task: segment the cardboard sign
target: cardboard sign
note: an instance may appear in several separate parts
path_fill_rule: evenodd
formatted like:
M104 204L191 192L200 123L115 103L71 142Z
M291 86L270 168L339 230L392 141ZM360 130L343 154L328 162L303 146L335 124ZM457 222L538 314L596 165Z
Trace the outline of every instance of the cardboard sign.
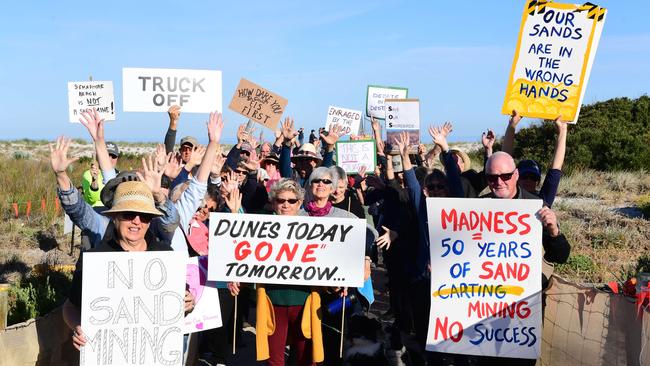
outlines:
M182 365L183 343L185 281L186 273L186 258L183 253L171 251L167 252L152 251L148 252L96 252L83 254L83 266L81 324L88 343L80 351L80 365Z
M210 329L217 328L222 326L222 322L218 290L216 282L207 280L208 260L207 256L189 257L187 265L187 277L186 281L189 286L189 290L194 297L195 305L191 312L185 315L185 326L184 333L192 333Z
M270 129L275 130L286 107L288 100L272 92L267 90L256 84L242 78L237 88L229 105L230 109Z
M359 111L333 106L329 106L325 130L328 131L334 125L339 126L343 128L341 136L346 135L354 134L354 135L358 134L362 113Z
M408 97L408 89L406 88L385 86L368 85L366 103L366 115L369 117L374 117L378 119L385 119L385 112L384 99L404 99Z
M542 200L427 198L427 207L430 241L431 275L431 308L426 349L430 351L503 357L535 359L540 357L542 330L541 284L542 278L542 226L535 213L542 207Z
M69 121L79 123L79 118L81 118L81 113L92 108L96 108L101 118L105 120L116 120L113 86L112 81L81 81L79 82L68 82Z
M182 113L207 113L215 111L222 112L222 76L221 71L211 70L156 69L151 68L123 68L123 110L131 112L165 112L173 105L180 105Z
M516 50L501 113L510 114L514 108L523 116L537 118L554 119L561 115L563 120L576 122L604 22L606 13L606 9L590 3L580 4L564 4L544 1L526 2Z
M266 215L252 214L210 213L210 231L209 256L211 260L208 273L208 280L301 285L359 287L363 285L366 221L361 219L347 219L324 217Z
M353 141L338 141L336 144L337 163L336 165L344 169L347 174L354 174L358 173L361 166L365 166L367 174L373 174L376 164L376 144L374 140L357 140Z
M409 145L416 148L420 141L420 112L418 99L385 99L386 113L386 130L387 140L390 144L394 144L397 135L406 130L409 135Z

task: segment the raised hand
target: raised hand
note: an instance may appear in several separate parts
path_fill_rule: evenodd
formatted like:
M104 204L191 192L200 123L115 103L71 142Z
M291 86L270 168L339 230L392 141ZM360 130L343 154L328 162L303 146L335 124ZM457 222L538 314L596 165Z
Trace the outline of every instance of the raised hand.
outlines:
M495 135L493 131L493 130L490 129L486 132L488 133L484 132L482 134L482 144L484 148L491 152L492 150L493 145L496 139Z
M225 202L231 213L239 213L239 211L241 207L242 195L239 190L239 188L235 187L235 188L231 190L226 198L225 197Z
M227 158L223 157L221 153L217 153L217 154L213 162L211 169L211 174L216 176L220 175L221 171L222 168L225 163L226 159Z
M220 139L224 125L223 123L222 114L218 112L211 112L207 124L209 141L218 143ZM194 151L192 155L194 155Z
M371 117L371 127L374 132L376 132L380 131L381 128L379 122L375 117Z
M515 110L513 110L511 114L511 116L509 120L509 125L513 127L517 127L515 126L520 122L522 118L520 114Z
M365 178L367 169L365 165L361 165L358 170L358 175L363 179Z
M281 130L285 143L287 143L297 136L299 134L298 133L295 129L294 125L294 121L292 118L286 117L284 122L282 123Z
M168 158L166 153L165 152L165 146L162 144L157 144L157 146L155 152L155 159L156 167L164 166L167 162Z
M557 237L560 232L559 227L557 223L557 217L554 211L547 207L544 207L538 211L537 215L541 222L544 228L549 234L552 237Z
M440 131L446 138L453 130L453 126L451 122L448 121L444 123L442 127L440 127Z
M433 126L429 127L429 132L432 138L434 143L439 146L442 150L443 151L448 151L449 147L447 142L446 135L443 131L445 126L441 127L431 127Z
M166 165L164 170L164 174L172 180L176 178L180 173L183 167L180 164L180 157L176 155L173 151L166 155Z
M166 165L160 166L156 166L152 155L142 158L142 174L140 171L136 172L139 179L146 184L151 191L155 198L161 191L161 178L165 169Z
M325 133L320 133L320 135L323 140L328 146L328 148L334 146L340 137L343 131L343 127L341 126L336 125L332 125L329 130L327 135L323 134Z
M200 164L206 151L206 146L200 145L193 147L193 151L191 156L190 159L187 164L189 168L190 169Z
M168 114L170 122L170 126L172 123L175 127L180 118L181 112L181 107L177 105L172 105L168 110Z
M402 131L402 132L398 134L395 140L395 142L401 155L404 157L405 155L408 159L409 140L409 136L408 132L404 131Z
M376 145L377 155L381 156L385 156L385 144L383 140L376 140Z
M238 141L237 145L240 147L242 143L246 142L248 137L248 133L246 129L246 124L244 123L239 126L237 132L237 137Z
M562 120L562 116L560 114L554 121L558 134L562 133L562 132L566 133L568 128L568 124L566 121Z
M86 127L93 141L104 141L104 129L103 127L104 119L100 118L99 114L95 108L91 109L93 110L88 110L81 113L82 118L79 118L80 123Z
M76 157L68 160L67 154L71 141L70 139L67 139L63 136L58 137L55 145L49 144L50 152L50 158L51 166L55 174L64 173L66 172L70 164L71 164L80 158Z

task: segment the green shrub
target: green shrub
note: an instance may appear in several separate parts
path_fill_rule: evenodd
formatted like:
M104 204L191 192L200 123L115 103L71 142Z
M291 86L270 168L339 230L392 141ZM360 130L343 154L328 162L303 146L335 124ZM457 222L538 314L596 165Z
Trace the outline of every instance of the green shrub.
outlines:
M637 199L637 204L641 211L642 211L645 218L650 218L650 195L643 195Z
M620 170L638 170L650 167L650 132L649 119L650 98L646 95L633 100L628 98L618 98L583 106L577 124L569 126L565 164L566 170L588 168L605 171ZM554 151L556 133L554 123L536 123L523 129L517 135L513 156L518 159L535 159L545 168L551 161Z
M45 315L64 302L68 295L71 282L71 275L60 272L53 271L46 274L29 276L25 280L13 285L9 291L9 301L8 324L16 324L40 316Z

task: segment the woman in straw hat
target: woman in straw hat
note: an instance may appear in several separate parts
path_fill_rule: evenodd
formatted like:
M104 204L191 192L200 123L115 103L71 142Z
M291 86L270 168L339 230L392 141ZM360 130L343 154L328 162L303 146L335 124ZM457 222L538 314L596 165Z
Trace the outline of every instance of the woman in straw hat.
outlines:
M152 191L146 183L139 181L128 181L117 185L111 209L104 212L111 220L99 245L88 252L96 252L157 251L165 251L172 250L168 241L161 241L148 230L152 219L164 214L156 208ZM72 340L74 345L78 350L87 342L80 325L81 321L80 312L82 293L82 271L83 265L81 256L78 261L74 274L70 294L63 307L63 316L66 323L73 332ZM60 136L55 147L50 146L51 154L51 165L56 175L59 187L70 185L70 181L66 173L69 164L77 159L67 159L67 151L69 147L70 141ZM160 178L163 172L154 170L145 162L145 176L138 174L142 180L154 185L155 189L160 189ZM185 311L189 311L194 307L192 295L186 290L185 303Z

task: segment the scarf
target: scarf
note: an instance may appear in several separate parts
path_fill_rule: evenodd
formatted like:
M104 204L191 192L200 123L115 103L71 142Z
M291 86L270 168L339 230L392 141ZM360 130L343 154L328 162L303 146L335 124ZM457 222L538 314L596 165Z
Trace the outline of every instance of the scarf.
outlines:
M317 207L314 201L313 201L306 203L305 210L308 212L309 216L314 216L319 217L328 215L332 207L332 204L329 200L327 203L324 207L321 208Z

